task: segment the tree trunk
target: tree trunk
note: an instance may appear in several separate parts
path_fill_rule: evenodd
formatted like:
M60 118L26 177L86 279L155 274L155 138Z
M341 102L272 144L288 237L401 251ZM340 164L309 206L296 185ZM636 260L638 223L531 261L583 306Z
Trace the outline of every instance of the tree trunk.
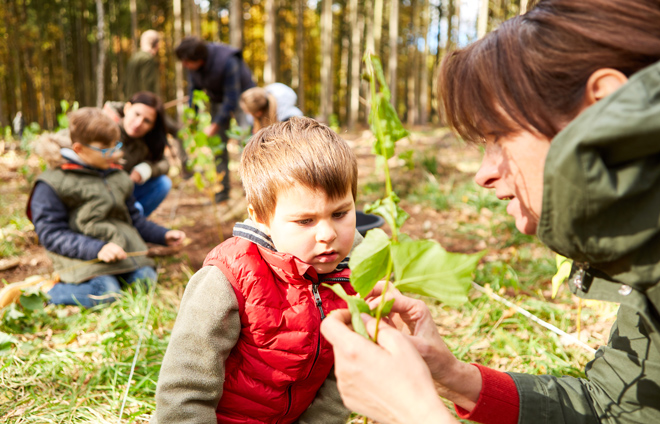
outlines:
M374 26L373 17L371 12L374 6L374 0L366 0L365 8L365 12L363 16L366 21L366 49L372 53L376 53L375 49L374 34Z
M189 0L189 6L192 28L192 34L202 37L201 23L199 7L194 0Z
M183 0L182 5L182 11L183 33L184 36L188 36L192 35L191 7L190 0Z
M391 103L396 110L397 104L397 83L398 37L399 11L398 13L399 5L398 0L390 0L389 32L389 48L390 46L388 65L388 72L391 95Z
M104 83L105 55L104 39L105 35L104 26L104 9L102 0L96 0L97 16L98 52L99 50L98 56L97 75L97 87L96 106L100 108L103 106L104 92Z
M231 0L230 13L229 11L230 27L230 44L234 47L239 49L243 49L243 11L242 0Z
M333 113L332 96L333 91L332 66L332 26L333 22L332 5L332 0L322 0L321 23L321 72L320 114L320 120L325 123L329 123L329 116Z
M339 62L337 67L339 75L339 85L337 93L340 106L337 113L340 122L346 123L350 114L350 104L349 79L351 43L351 28L350 13L344 13L340 22L340 30L341 44Z
M382 32L383 7L383 0L375 0L374 5L373 35L374 43L374 53L380 57L381 40Z
M489 0L480 0L480 5L478 17L477 22L478 23L477 28L477 38L482 38L487 32L488 23L489 7ZM521 14L522 12L522 6L521 8Z
M297 49L298 71L298 85L297 89L298 97L298 106L301 111L305 112L305 84L304 77L305 73L304 60L305 59L304 52L305 43L304 42L305 32L304 19L306 4L306 0L298 0L297 38Z
M361 34L358 6L358 0L350 0L349 10L351 27L351 52L350 93L348 124L348 129L354 129L356 123L358 118L359 108L359 95L360 73L360 66L361 58L360 54Z
M446 18L447 24L447 28L445 48L445 52L448 52L452 50L454 46L454 35L453 37L454 29L453 21L456 14L455 3L456 0L447 0L447 14Z
M133 52L138 51L139 47L139 38L140 36L137 23L137 0L129 0L129 6L131 18L131 36L133 44Z
M180 44L182 38L181 29L182 31L181 18L181 0L173 0L174 30L173 36L174 40L174 45L177 46ZM176 95L176 99L180 99L184 97L183 82L183 68L180 60L175 61L175 73ZM180 118L183 114L183 104L179 104L177 107L177 113Z
M407 124L411 126L417 123L418 115L418 105L417 101L418 85L419 81L417 80L418 76L419 56L417 44L416 41L413 45L408 47L408 60L407 97ZM411 5L412 29L413 39L416 40L419 34L419 8L418 1L412 0Z
M423 53L420 59L420 83L419 110L420 110L418 123L423 125L428 123L429 117L429 68L428 59L430 56L430 52L428 38L428 34L430 14L430 2L421 4L422 11L421 16L422 23L421 26L421 34L424 44Z
M265 10L266 20L264 28L264 39L267 55L267 56L264 68L264 84L267 85L276 82L276 58L277 52L275 40L276 40L275 30L276 26L276 0L265 0Z

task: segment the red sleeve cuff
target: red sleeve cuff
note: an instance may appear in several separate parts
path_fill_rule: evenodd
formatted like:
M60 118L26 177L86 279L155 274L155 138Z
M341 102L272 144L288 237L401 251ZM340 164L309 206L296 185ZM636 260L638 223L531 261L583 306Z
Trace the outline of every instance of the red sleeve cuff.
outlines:
M460 418L469 420L484 424L515 424L518 422L519 410L519 398L517 389L512 377L505 373L498 371L476 364L472 364L478 368L482 377L482 388L475 408L470 412L456 405L455 408L457 413Z

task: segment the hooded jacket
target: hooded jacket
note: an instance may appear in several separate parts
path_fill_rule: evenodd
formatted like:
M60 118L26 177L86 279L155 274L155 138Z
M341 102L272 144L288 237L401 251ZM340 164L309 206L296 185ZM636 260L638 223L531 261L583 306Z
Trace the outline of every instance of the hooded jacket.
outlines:
M540 240L558 253L575 260L569 283L572 291L581 298L617 302L621 305L607 345L600 347L586 369L587 379L562 378L511 373L517 387L520 400L519 423L660 423L660 88L660 63L656 63L632 76L619 90L584 111L553 139L545 164L542 213L537 231Z

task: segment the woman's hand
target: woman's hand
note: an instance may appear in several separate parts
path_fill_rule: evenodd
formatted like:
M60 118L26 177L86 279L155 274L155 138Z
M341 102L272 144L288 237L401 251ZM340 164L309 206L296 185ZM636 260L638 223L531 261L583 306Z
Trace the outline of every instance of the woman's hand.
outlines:
M462 362L455 358L444 342L439 333L427 305L421 300L405 296L390 284L386 294L386 298L395 300L392 310L408 329L405 336L415 347L425 361L441 395L469 411L473 409L477 402L482 385L481 374L477 367ZM384 283L380 282L366 298L372 308L380 302ZM393 321L396 321L397 316L393 316Z
M396 424L419 423L452 423L456 422L438 396L428 368L410 340L394 328L381 321L377 345L354 332L349 327L352 315L346 310L333 311L322 323L321 332L333 346L335 358L335 371L337 378L339 391L347 407L379 422ZM367 329L372 336L375 329L375 320L363 314L366 320Z
M98 253L97 256L102 262L110 263L125 259L127 258L127 255L123 248L116 244L111 242L105 244Z
M179 230L169 230L165 235L165 239L168 246L176 246L182 244L186 236L184 232Z

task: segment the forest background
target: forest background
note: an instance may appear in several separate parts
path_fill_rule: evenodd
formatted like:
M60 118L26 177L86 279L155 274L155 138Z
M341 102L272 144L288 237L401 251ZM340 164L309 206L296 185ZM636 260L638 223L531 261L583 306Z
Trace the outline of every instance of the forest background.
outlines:
M0 0L0 125L6 127L19 110L27 123L37 122L43 130L56 128L61 100L78 101L81 106L101 106L105 100L123 100L122 81L128 59L137 50L140 32L155 29L164 37L158 53L163 101L169 101L186 95L184 71L172 52L185 35L198 35L209 41L220 41L243 49L244 58L260 86L275 82L285 83L297 91L300 107L306 115L316 117L325 122L353 129L366 121L368 89L361 77L363 69L362 56L367 48L382 57L395 108L405 124L412 125L438 121L434 71L435 65L446 51L457 44L465 44L527 8L526 0L151 0Z

